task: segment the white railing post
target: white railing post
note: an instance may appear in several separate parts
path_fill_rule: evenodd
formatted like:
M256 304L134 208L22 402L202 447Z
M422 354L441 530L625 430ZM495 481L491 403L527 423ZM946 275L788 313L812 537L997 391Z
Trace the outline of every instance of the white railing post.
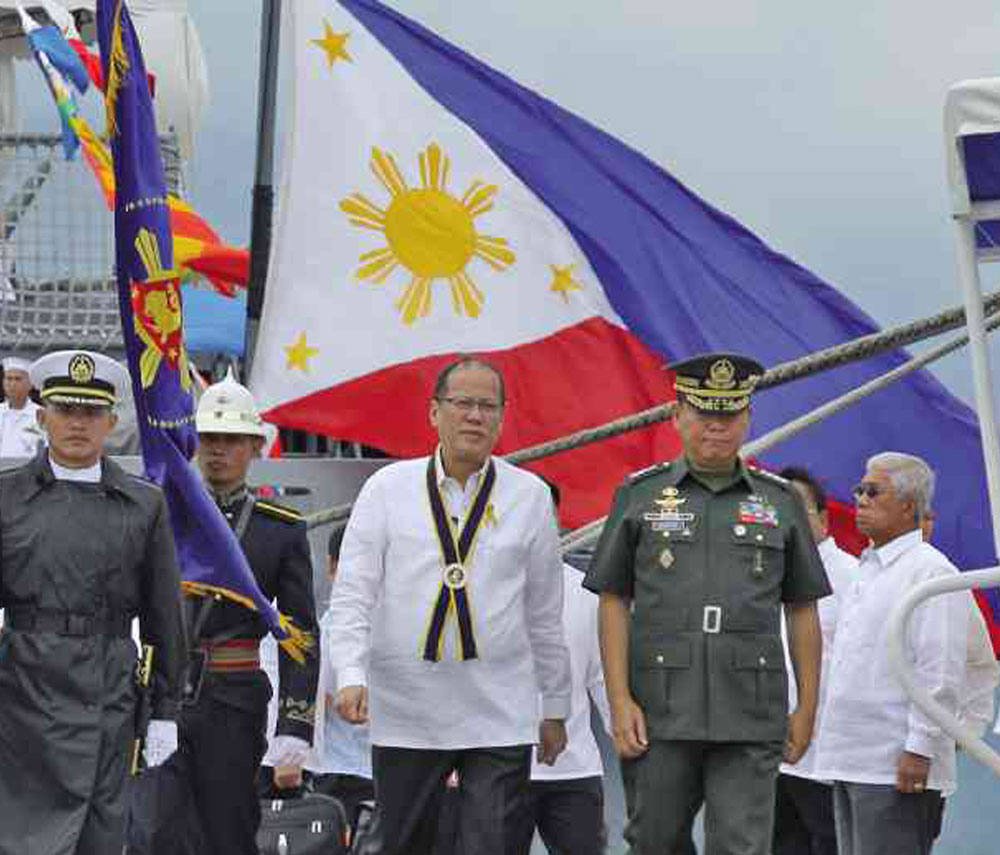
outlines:
M1000 585L1000 567L990 569L966 572L921 583L906 593L891 613L889 625L889 664L913 702L973 757L1000 777L1000 755L986 744L979 736L960 723L954 715L935 700L929 692L915 680L914 673L908 662L903 643L907 621L915 608L931 597L954 592Z

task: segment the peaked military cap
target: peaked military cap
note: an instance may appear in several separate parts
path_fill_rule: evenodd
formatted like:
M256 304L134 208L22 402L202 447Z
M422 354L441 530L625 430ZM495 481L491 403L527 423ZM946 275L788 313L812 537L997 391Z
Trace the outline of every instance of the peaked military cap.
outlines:
M31 383L38 389L43 402L111 407L117 402L127 378L126 373L120 364L103 354L80 350L69 350L50 353L33 362L30 371Z
M673 364L668 367L675 373L675 391L693 406L702 411L723 412L738 412L749 407L751 395L764 372L764 368L754 359L731 353L710 353L696 356Z

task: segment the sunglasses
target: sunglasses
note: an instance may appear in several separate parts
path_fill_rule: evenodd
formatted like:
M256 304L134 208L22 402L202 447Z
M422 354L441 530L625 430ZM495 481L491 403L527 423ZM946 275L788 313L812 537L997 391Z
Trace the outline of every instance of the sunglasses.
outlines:
M866 483L860 483L853 487L852 493L856 501L864 496L869 499L873 499L882 494L884 490L876 484Z

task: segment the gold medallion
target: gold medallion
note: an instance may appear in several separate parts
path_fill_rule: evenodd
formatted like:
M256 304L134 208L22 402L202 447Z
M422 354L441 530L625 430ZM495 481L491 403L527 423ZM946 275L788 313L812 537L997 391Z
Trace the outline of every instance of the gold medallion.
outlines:
M674 562L674 556L672 552L669 548L665 548L660 555L660 563L664 570L669 570Z
M466 573L465 568L460 564L456 563L447 566L444 570L443 578L445 586L452 590L464 588L466 583Z

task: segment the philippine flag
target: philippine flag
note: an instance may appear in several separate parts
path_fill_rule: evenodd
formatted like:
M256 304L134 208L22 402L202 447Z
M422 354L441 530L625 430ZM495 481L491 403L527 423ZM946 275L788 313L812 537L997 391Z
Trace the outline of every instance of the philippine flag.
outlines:
M831 287L698 198L659 167L614 138L493 70L375 0L303 0L291 5L295 101L279 221L251 384L270 422L370 444L400 456L427 454L435 440L426 412L435 373L458 352L486 353L506 374L509 400L499 452L511 451L627 415L673 398L672 377L662 365L699 352L728 349L752 355L769 367L877 330L874 322ZM871 454L892 449L927 458L940 477L936 541L958 565L968 568L995 564L978 431L973 414L924 371L793 438L763 458L772 469L793 463L810 466L844 502ZM535 468L564 487L563 522L574 526L606 513L612 490L626 473L677 455L680 446L672 428L650 428L544 460ZM907 356L894 353L761 393L755 400L753 431L760 435L900 364Z

